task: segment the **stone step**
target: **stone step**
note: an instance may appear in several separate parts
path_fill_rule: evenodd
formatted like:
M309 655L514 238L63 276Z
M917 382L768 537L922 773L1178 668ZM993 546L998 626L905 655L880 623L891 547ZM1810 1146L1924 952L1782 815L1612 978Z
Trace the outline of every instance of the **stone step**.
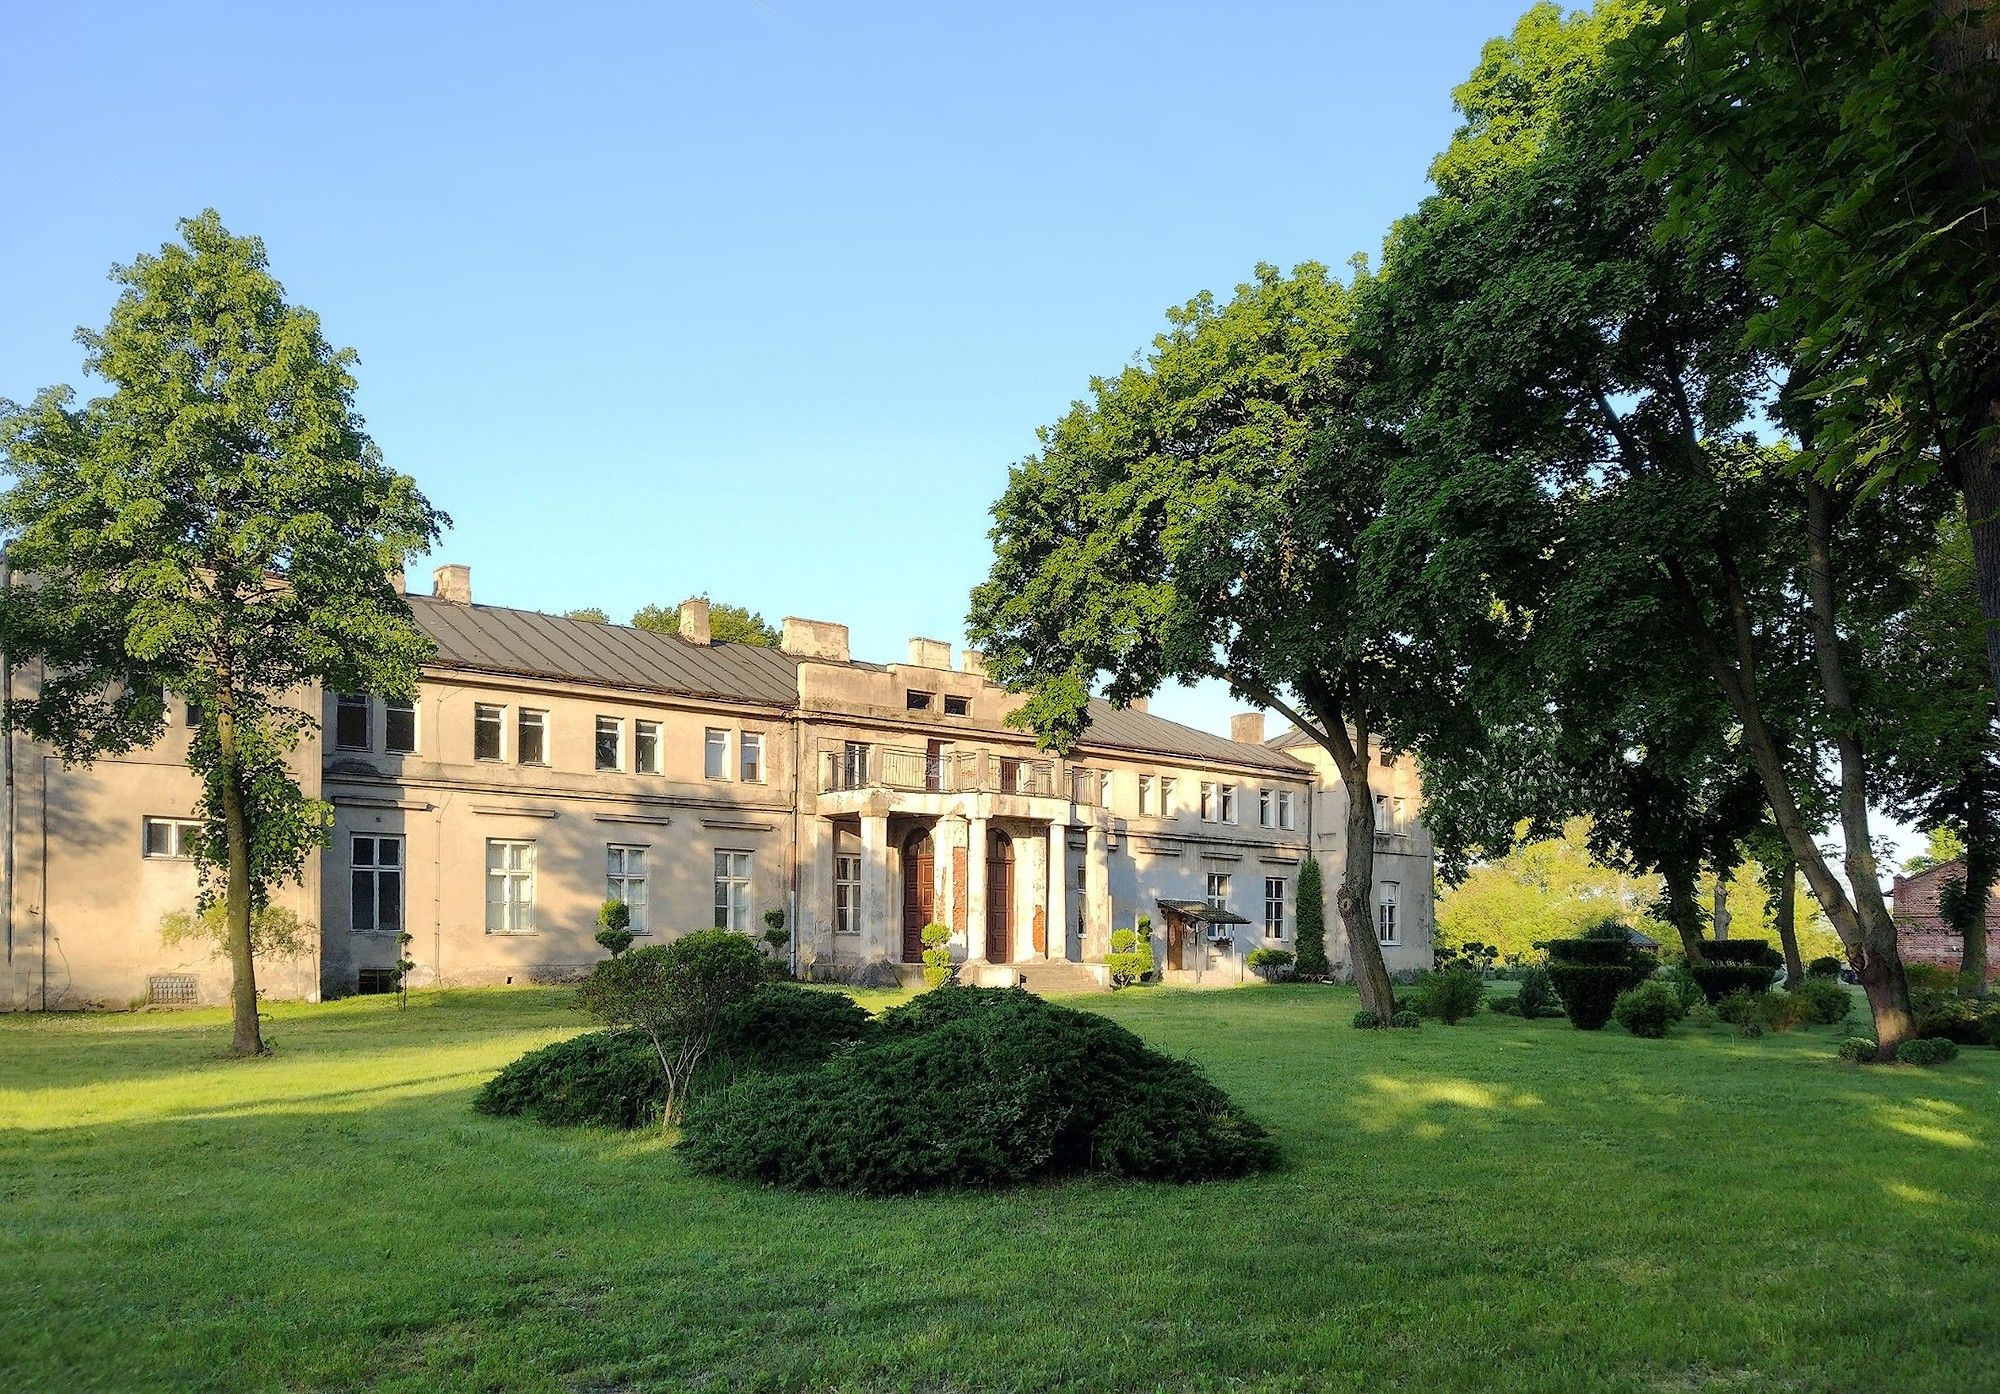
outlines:
M1061 961L1026 961L1005 966L1012 972L1012 981L1039 995L1108 991L1109 985L1102 965L1090 965Z

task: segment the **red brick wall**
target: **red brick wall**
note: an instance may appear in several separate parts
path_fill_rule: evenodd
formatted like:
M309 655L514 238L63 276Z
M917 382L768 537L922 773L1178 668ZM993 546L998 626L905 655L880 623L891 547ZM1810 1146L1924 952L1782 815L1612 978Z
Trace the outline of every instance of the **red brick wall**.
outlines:
M1945 881L1963 873L1960 863L1951 863L1907 878L1897 877L1892 890L1893 914L1898 926L1899 952L1906 963L1930 963L1956 970L1962 962L1963 945L1962 936L1946 929L1938 910L1938 896ZM2000 981L2000 961L1996 961L1996 951L2000 951L2000 940L1996 940L1996 931L2000 931L2000 894L1989 899L1986 916L1989 981Z

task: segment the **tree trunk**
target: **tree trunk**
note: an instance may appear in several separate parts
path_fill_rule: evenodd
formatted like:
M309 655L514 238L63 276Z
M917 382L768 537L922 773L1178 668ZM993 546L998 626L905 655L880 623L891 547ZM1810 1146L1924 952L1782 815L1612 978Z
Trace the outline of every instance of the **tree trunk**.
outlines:
M2000 701L2000 461L1994 458L2000 444L1962 451L1959 472L1963 488L1963 503L1971 540L1976 584L1984 627L1985 648L1996 699ZM1994 414L2000 417L2000 403L1996 403Z
M1388 975L1374 919L1374 811L1364 743L1352 777L1343 769L1343 783L1348 801L1342 876L1335 903L1348 939L1361 1006L1387 1024L1396 1013L1393 986Z
M1785 960L1788 984L1795 985L1803 981L1805 974L1796 933L1796 891L1797 871L1793 860L1787 851L1781 859L1774 911L1776 924Z
M1664 906L1666 918L1679 936L1688 965L1698 968L1707 962L1702 947L1703 938L1695 868L1691 866L1660 868L1664 884Z
M1857 965L1875 1017L1880 1059L1893 1058L1894 1050L1911 1032L1911 1010L1895 927L1881 893L1867 802L1865 755L1859 738L1860 722L1846 678L1837 629L1832 553L1834 501L1830 488L1809 476L1806 480L1809 611L1815 656L1831 722L1839 773L1839 808L1843 837L1843 861L1857 917L1864 962Z
M1960 970L1962 991L1983 998L1988 992L1988 970L1987 907L2000 866L1996 861L1996 849L1993 829L1976 825L1966 840L1964 887L1961 909L1963 944Z
M231 1000L233 1025L232 1056L258 1056L265 1052L260 1030L251 933L251 898L248 831L244 804L239 757L240 748L233 705L224 697L216 703L217 743L221 768L219 776L227 846L226 943L232 970Z

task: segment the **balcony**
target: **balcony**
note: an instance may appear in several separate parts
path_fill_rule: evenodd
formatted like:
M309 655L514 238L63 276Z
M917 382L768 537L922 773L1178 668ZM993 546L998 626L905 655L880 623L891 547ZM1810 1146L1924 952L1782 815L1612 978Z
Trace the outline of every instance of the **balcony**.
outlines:
M917 793L937 793L978 791L1046 797L1052 795L1056 784L1052 760L993 757L980 752L938 752L915 748L855 743L819 751L819 789L823 793L875 789Z

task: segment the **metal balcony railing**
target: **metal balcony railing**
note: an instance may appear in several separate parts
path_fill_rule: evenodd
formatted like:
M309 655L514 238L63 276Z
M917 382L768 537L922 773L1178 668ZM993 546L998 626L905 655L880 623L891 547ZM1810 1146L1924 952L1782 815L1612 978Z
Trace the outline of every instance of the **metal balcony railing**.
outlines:
M819 754L820 789L823 793L875 788L907 792L951 792L979 790L1046 797L1054 794L1055 778L1052 761L986 756L976 751L942 752L865 743L823 748Z

